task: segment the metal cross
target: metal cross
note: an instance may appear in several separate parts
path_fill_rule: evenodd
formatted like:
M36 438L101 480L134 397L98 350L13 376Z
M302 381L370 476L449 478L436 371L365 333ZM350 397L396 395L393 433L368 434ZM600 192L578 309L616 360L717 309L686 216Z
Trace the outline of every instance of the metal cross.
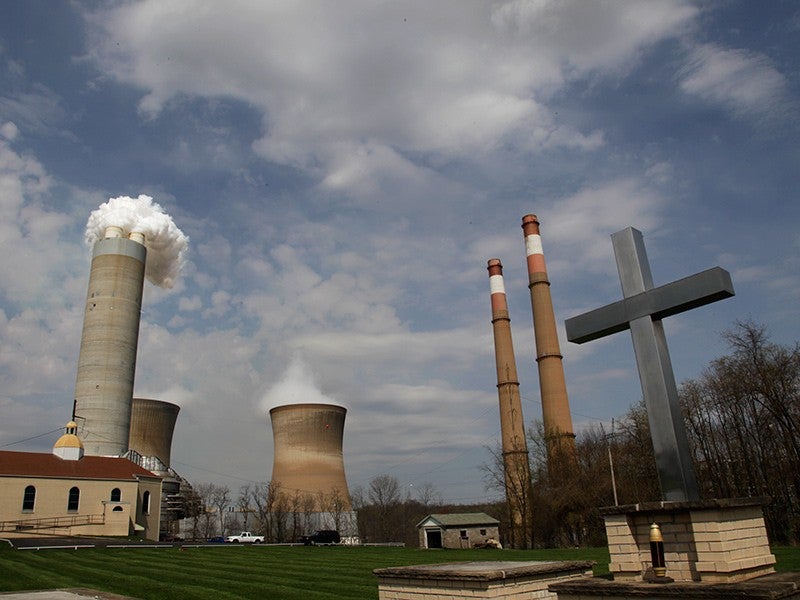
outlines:
M580 344L630 328L645 403L647 410L662 496L665 501L699 500L699 492L692 463L683 419L678 400L678 394L662 323L663 318L733 296L734 292L730 274L719 266L654 289L641 231L633 228L628 228L611 235L624 299L600 308L566 320L565 324L568 340Z

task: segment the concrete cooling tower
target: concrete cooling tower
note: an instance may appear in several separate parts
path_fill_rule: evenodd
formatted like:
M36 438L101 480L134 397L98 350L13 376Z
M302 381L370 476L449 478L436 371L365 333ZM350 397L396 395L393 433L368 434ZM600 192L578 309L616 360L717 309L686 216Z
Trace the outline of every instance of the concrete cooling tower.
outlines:
M78 424L78 434L82 441L87 455L102 456L121 456L128 451L132 399L146 256L143 234L133 232L127 237L122 237L122 228L109 226L105 231L105 237L95 243L88 287L74 398L74 419Z
M274 444L274 457L272 481L279 484L281 491L291 497L294 493L309 494L315 499L315 510L321 512L331 511L330 506L324 505L324 499L337 495L340 499L339 511L351 511L352 507L345 475L342 447L346 408L336 405L307 403L278 406L270 410Z
M176 404L152 399L133 398L131 408L130 439L130 449L129 458L144 468L162 477L162 495L160 503L161 517L161 534L165 536L179 534L179 521L188 515L188 499L192 492L192 486L171 468L171 451L174 429L180 409Z
M144 468L160 474L168 471L170 467L171 449L174 430L180 407L174 404L153 399L133 398L132 403L129 447L143 457Z

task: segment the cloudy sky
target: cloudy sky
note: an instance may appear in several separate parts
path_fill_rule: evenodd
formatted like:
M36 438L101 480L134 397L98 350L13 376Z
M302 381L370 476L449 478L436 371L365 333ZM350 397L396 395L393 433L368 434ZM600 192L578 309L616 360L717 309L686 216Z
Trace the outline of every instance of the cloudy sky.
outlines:
M481 471L500 435L486 260L498 256L503 262L526 422L541 417L521 216L538 214L559 327L564 319L621 298L609 235L631 225L643 232L656 285L718 265L731 271L737 297L665 321L677 380L695 377L726 348L719 334L741 318L764 323L777 343L800 340L800 201L800 43L800 9L795 2L579 1L298 2L161 0L99 3L12 0L0 3L0 447L7 450L48 450L70 416L90 258L83 231L91 211L111 197L150 195L191 239L184 271L171 290L146 284L135 393L182 406L173 444L173 468L192 481L238 486L270 478L273 447L267 409L288 402L329 401L348 407L344 451L351 488L385 472L397 477L405 490L431 481L448 501L471 502L497 495L486 491ZM580 346L561 341L575 429L622 416L641 394L628 333Z

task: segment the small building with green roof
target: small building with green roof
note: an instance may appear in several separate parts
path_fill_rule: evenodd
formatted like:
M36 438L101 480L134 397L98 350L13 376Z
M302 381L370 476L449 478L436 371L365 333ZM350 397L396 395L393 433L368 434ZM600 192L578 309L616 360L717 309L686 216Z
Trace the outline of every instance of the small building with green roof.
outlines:
M430 514L417 524L419 535L420 548L466 548L494 546L499 548L499 521L483 512L470 513Z

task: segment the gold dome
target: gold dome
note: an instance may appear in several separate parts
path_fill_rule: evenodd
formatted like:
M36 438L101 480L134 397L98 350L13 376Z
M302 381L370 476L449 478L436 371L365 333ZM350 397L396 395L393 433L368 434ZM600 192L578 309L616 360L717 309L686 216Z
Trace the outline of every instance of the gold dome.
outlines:
M73 459L82 457L84 449L82 442L77 435L77 425L74 421L70 421L65 427L65 432L55 443L53 449L53 453L62 458Z

